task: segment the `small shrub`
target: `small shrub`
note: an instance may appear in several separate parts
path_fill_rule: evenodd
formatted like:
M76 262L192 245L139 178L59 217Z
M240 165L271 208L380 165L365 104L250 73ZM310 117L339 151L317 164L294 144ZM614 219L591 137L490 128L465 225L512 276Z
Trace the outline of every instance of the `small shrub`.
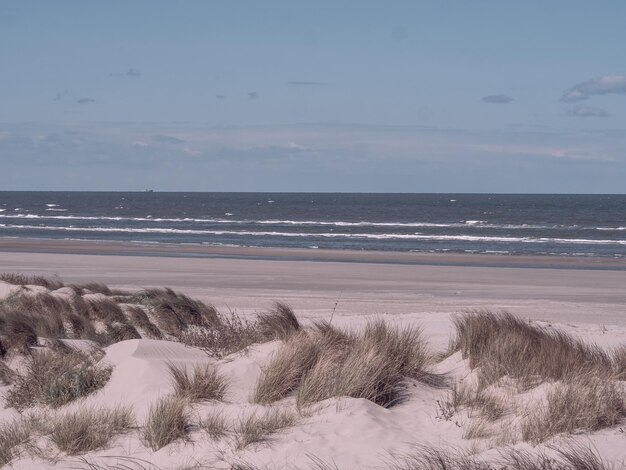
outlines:
M48 405L54 408L64 405L78 398L86 396L104 386L110 378L111 372L110 368L95 365L87 356L73 351L69 353L61 353L54 351L36 352L28 360L24 372L15 375L13 387L8 392L6 398L7 405L20 410L38 404Z
M195 366L191 374L186 368L170 364L169 367L170 374L174 382L175 394L182 398L186 398L193 401L198 400L223 400L227 387L227 383L225 377L220 374L213 365Z
M244 350L253 344L262 341L263 339L255 325L239 317L233 313L229 316L221 316L218 324L206 327L190 327L180 334L180 340L185 344L203 349L208 355L219 358L240 351Z
M143 431L143 437L148 446L155 451L179 439L185 438L188 433L190 424L188 415L185 408L187 404L187 401L178 397L166 397L161 399L154 405L150 409Z
M206 416L200 420L199 424L200 428L204 430L212 439L219 439L223 437L228 433L229 427L223 414L217 411L213 411Z
M50 427L50 438L60 450L70 455L97 450L106 447L114 436L130 428L134 422L130 409L126 408L105 409L101 408L88 408L65 414L53 420Z
M242 420L235 431L238 435L237 444L237 448L241 449L251 444L267 440L271 435L296 424L298 420L298 416L293 412L274 408L266 412L262 415L254 414Z
M564 433L571 433L577 430L594 431L618 424L626 415L626 405L622 394L614 382L593 377L587 377L559 384L549 392L546 398L546 403L534 409L527 418L522 427L523 439L534 443L541 442L557 434Z
M257 322L258 328L263 337L269 340L279 339L285 341L293 335L301 331L301 327L291 307L283 303L277 302L274 306L273 310L259 315Z

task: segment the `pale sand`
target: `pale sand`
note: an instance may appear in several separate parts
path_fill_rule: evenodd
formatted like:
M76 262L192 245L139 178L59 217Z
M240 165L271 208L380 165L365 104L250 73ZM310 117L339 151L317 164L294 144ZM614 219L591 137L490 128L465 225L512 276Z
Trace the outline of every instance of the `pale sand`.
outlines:
M360 328L368 318L379 317L404 325L422 325L434 351L446 347L451 331L450 314L474 308L505 309L520 315L549 322L589 341L610 347L626 342L626 271L621 260L583 260L572 269L571 261L464 257L426 255L417 261L394 254L324 254L316 260L291 259L284 250L267 254L239 249L235 254L214 253L208 258L173 257L171 251L157 256L103 255L122 248L111 243L98 254L37 253L0 250L0 272L12 271L59 276L66 282L100 281L116 287L168 286L215 304L220 309L230 308L246 315L265 309L275 300L289 301L301 319L330 318L336 303L333 323L346 328ZM193 432L190 442L172 444L153 454L145 448L136 433L117 438L112 448L89 455L101 463L116 461L103 456L121 455L144 459L168 469L198 461L217 468L242 460L273 468L312 468L311 455L346 469L382 465L388 452L407 452L417 443L468 449L484 456L497 455L494 441L499 431L490 439L462 439L471 418L461 415L450 422L439 418L436 401L445 399L446 391L419 385L411 389L408 401L388 410L361 399L333 399L322 402L317 410L292 428L274 437L269 445L257 445L237 452L231 440L212 441L200 432ZM261 408L248 402L256 380L278 343L269 343L253 347L248 353L216 361L193 349L178 344L151 340L132 340L108 346L105 360L115 367L112 378L102 391L88 397L84 402L67 406L131 404L141 425L149 406L159 397L172 391L166 364L171 361L190 366L199 362L215 362L232 383L224 405L205 404L194 406L194 415L202 416L217 406L233 423ZM582 444L595 446L599 453L621 467L626 460L623 434L616 428L576 437ZM468 365L456 354L437 365L437 371L459 378L471 376ZM58 465L27 457L15 462L15 468L65 468L77 459L62 457ZM73 246L83 253L87 244L66 244L56 251L66 251ZM293 407L293 398L287 398L279 406ZM6 295L11 288L0 285L0 295ZM14 413L4 409L3 420ZM436 265L425 264L431 256ZM333 256L352 258L338 261ZM522 442L518 448L531 448Z

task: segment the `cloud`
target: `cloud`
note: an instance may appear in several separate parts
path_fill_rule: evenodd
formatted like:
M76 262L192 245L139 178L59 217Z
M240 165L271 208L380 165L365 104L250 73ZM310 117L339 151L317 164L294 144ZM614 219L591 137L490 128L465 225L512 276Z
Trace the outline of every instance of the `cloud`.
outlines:
M136 69L132 68L126 72L126 76L131 77L139 77L143 74L140 73L142 72Z
M321 86L325 85L325 83L316 81L288 81L287 83L288 85L301 86Z
M161 143L177 144L186 142L184 140L171 136L167 135L160 134L152 136L152 140Z
M489 95L482 98L481 101L485 103L494 104L505 104L513 101L515 100L511 97L503 94L497 94L493 95Z
M575 102L585 100L593 95L616 94L626 94L626 76L622 75L608 75L601 77L585 81L577 84L565 91L560 100L563 102Z
M585 105L577 105L565 111L568 116L583 117L609 117L610 115L607 111L601 108L594 107Z
M259 95L258 92L254 91L252 92L248 92L248 100L255 100L259 99Z
M90 97L84 97L77 99L77 101L75 101L79 104L84 105L90 104L95 102L96 100Z

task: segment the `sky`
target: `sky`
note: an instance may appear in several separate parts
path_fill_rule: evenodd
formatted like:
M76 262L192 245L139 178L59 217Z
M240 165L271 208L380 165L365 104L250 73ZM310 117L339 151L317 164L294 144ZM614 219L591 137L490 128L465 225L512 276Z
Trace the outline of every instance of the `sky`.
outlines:
M88 1L0 0L0 190L93 190L258 191L626 193L626 1L602 1L316 1Z

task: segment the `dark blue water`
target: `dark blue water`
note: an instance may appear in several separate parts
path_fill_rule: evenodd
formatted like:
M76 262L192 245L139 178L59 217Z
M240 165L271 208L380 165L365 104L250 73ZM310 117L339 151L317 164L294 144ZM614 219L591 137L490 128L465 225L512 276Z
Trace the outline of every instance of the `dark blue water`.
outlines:
M371 250L521 254L622 257L626 255L626 195L506 195L432 194L201 193L9 192L0 192L0 237L63 239L80 239L166 243Z

